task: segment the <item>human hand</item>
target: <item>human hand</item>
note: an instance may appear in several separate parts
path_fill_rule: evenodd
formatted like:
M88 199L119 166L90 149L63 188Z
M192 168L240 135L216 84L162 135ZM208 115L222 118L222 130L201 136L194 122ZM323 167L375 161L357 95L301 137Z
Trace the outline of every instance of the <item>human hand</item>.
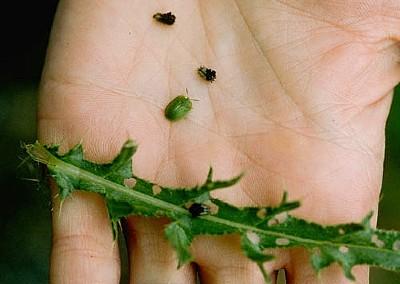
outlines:
M215 169L215 178L228 178L243 171L247 173L238 186L214 193L220 198L237 205L269 205L278 203L285 189L291 199L301 200L303 206L293 213L297 216L326 224L359 221L372 209L377 207L382 175L385 121L390 107L392 89L400 78L398 42L399 37L400 5L395 1L239 1L184 1L172 3L125 1L83 1L71 0L60 2L54 25L42 81L39 111L39 138L44 143L60 142L65 150L82 140L88 160L109 161L128 137L135 139L140 147L134 159L134 170L137 175L165 185L191 185L202 182L210 165ZM198 267L188 265L176 271L175 254L163 237L162 228L167 221L132 217L127 220L127 235L132 283L195 283L196 268L203 283L262 283L262 277L255 265L241 254L238 237L198 237L191 248ZM54 203L51 283L119 283L119 251L114 244L104 202L97 196L87 193L76 193L64 202L61 214L57 198ZM272 275L278 269L285 268L289 283L317 283L317 278L303 249L273 250L278 259L265 266ZM172 124L163 117L163 109L171 99L184 92L186 87L189 91L189 96L198 100L186 119ZM348 283L339 268L333 266L324 270L319 278L323 283ZM167 27L153 21L152 14L171 10L177 17L175 25ZM202 64L217 70L217 80L211 84L199 78L195 69ZM354 271L359 283L367 283L367 268L358 268Z

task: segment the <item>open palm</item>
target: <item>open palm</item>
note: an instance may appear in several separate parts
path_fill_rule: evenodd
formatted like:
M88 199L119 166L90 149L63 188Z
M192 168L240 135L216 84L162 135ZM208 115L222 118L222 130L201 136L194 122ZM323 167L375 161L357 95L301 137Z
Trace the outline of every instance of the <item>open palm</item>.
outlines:
M192 185L204 181L209 165L213 166L216 178L228 178L243 171L245 175L238 186L214 193L220 198L236 205L272 205L277 203L286 189L290 198L302 201L302 207L293 214L326 224L357 221L377 206L382 176L385 122L390 106L392 89L400 79L399 56L396 29L400 21L400 5L394 1L287 1L158 1L77 1L61 1L54 25L42 82L39 115L39 136L44 143L60 142L65 150L82 140L87 158L103 162L112 158L127 138L134 138L139 145L139 150L134 159L134 174L165 185ZM127 222L126 230L131 264L131 283L195 283L195 269L203 283L262 283L262 278L256 266L248 261L239 251L239 240L233 236L197 238L191 248L197 263L176 270L175 254L163 237L162 230L167 221L132 217ZM114 245L103 200L89 193L78 193L65 201L61 214L54 214L54 228L51 279L53 283L119 283L119 259L117 249ZM266 265L271 274L278 269L286 268L288 283L313 283L318 281L308 262L306 252L301 249L276 251L277 260ZM164 106L174 97L183 93L186 87L194 100L193 109L185 120L172 123L163 117ZM337 266L323 271L319 279L326 283L347 283ZM158 11L171 11L178 17L174 26L166 26L154 21L151 16ZM217 80L213 83L205 82L195 72L201 64L217 70ZM368 278L366 269L354 269L360 283L366 283ZM55 199L55 212L60 210Z

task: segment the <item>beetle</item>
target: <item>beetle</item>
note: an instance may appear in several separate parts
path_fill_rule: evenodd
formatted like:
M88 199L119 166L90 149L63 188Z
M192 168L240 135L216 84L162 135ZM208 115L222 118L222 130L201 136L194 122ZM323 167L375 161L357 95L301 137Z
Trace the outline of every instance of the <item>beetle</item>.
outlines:
M192 108L192 103L190 98L186 95L186 96L182 95L178 95L180 96L175 97L166 107L164 111L165 116L168 120L172 121L176 121L181 119L185 117ZM186 93L188 92L186 88Z
M205 215L209 214L210 210L210 209L207 205L199 203L192 203L188 209L189 212L191 213L192 217L197 217L201 215Z
M215 81L216 77L216 71L211 69L204 66L200 66L197 70L199 75L204 79L211 82Z
M170 12L166 13L157 13L153 15L153 18L159 22L164 23L162 24L173 25L177 16L174 15Z

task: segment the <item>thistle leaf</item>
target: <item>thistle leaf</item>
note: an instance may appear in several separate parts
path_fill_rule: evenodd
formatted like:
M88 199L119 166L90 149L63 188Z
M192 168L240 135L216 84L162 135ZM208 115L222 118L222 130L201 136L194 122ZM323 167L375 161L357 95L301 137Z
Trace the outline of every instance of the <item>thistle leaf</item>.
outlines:
M270 260L274 259L274 255L268 255L264 253L262 248L260 245L260 240L259 236L255 233L251 231L249 231L241 235L241 246L246 256L252 260L258 263L263 263Z
M178 268L192 260L192 256L189 249L191 243L193 239L190 228L191 224L190 225L190 220L188 217L184 217L171 223L166 227L165 232L165 236L170 242L173 247L176 251L178 258Z
M267 274L261 264L274 258L263 251L268 248L276 248L305 247L311 252L311 263L317 272L335 262L341 265L347 278L354 280L351 270L355 265L364 264L371 265L394 271L400 271L400 232L377 230L370 227L371 213L359 223L342 224L331 226L324 226L291 216L288 212L299 207L299 201L289 202L285 193L280 204L275 207L249 207L239 208L209 196L211 191L231 186L239 182L241 175L227 181L214 181L211 168L204 184L189 188L172 188L160 186L140 178L132 173L132 156L136 150L136 146L130 139L124 145L120 153L111 163L97 164L84 159L84 153L81 145L76 146L64 155L58 154L58 147L45 147L38 142L26 146L26 150L33 160L46 165L49 173L58 184L61 199L67 198L70 193L77 189L101 194L105 199L115 235L121 218L132 215L167 217L173 221L165 228L165 235L178 254L178 267L192 260L189 247L196 236L207 234L211 235L236 234L241 235L241 248L246 256L258 264L267 282ZM192 215L188 210L193 203L200 203L207 209L206 214ZM128 179L134 182L130 187L124 183Z

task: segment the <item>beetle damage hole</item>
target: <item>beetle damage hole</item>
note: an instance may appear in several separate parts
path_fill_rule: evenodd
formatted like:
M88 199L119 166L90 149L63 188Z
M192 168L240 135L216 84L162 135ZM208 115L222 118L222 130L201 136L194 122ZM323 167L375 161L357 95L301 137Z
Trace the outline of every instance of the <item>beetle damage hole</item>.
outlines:
M290 244L290 240L285 238L277 238L275 241L276 244L281 246L285 246Z
M154 184L152 187L152 191L153 195L157 195L161 193L162 189L159 185Z
M258 210L256 214L258 218L263 219L266 217L266 213L267 213L265 208L260 208L262 209Z
M256 245L258 245L260 241L260 237L255 233L251 231L247 231L249 232L246 232L246 236L249 240L252 243Z
M392 248L393 246L393 250L398 251L400 250L400 240L397 240L393 243Z
M127 178L129 179L124 179L124 185L130 188L134 188L136 184L136 182L137 182L135 178Z
M217 214L219 210L219 206L215 204L210 201L206 202L205 201L205 205L207 205L209 209L209 213L212 215L213 215Z
M379 248L380 248L384 247L385 243L381 240L378 237L378 236L374 234L373 236L372 234L371 241L371 242L377 246Z

